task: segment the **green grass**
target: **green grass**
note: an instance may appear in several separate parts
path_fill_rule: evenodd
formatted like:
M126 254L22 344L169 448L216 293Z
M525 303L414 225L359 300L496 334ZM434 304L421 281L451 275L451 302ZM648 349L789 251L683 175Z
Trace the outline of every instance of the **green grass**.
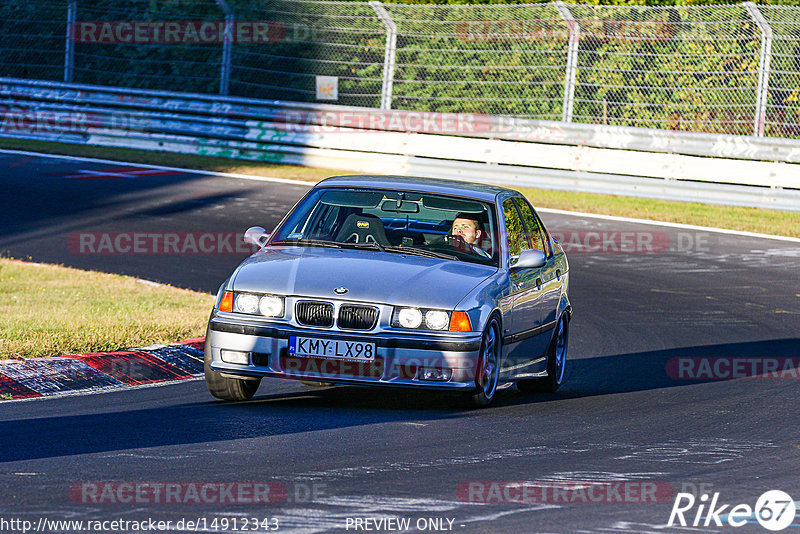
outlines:
M679 202L633 197L556 191L527 188L517 188L528 197L534 206L601 214L704 226L793 237L800 237L800 212L789 212L756 208L716 205L693 202Z
M0 257L0 358L37 357L123 349L157 343L169 343L204 335L206 322L213 304L213 296L192 291L164 286L155 287L142 283L131 277L84 271L60 266L33 264Z
M800 237L800 213L754 208L713 205L690 202L677 202L643 198L526 188L520 188L534 206L655 220L795 237ZM0 148L10 148L58 154L65 154L130 162L163 165L220 172L228 172L316 182L332 175L351 174L353 171L314 168L178 154L130 149L121 149L13 139L0 139Z

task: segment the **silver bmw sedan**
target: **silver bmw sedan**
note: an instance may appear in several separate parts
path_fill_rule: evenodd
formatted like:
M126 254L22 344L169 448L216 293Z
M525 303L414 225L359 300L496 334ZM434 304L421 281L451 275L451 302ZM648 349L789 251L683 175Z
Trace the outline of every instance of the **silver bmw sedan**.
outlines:
M426 388L461 394L475 407L490 405L498 388L515 383L522 390L555 391L564 380L571 307L568 297L569 266L562 247L551 237L534 209L519 192L498 186L428 178L362 175L334 177L320 182L297 203L270 235L256 225L245 232L245 239L260 249L239 265L220 288L209 320L205 346L205 378L212 396L236 402L253 398L262 377L365 386Z

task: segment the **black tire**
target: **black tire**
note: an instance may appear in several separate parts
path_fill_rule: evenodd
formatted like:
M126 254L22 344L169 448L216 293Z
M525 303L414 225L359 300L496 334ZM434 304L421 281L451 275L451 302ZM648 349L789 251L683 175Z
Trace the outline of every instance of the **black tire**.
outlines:
M260 384L261 378L247 379L238 379L223 377L220 372L215 371L210 368L211 358L210 348L207 340L206 342L204 360L204 373L207 386L210 393L216 398L227 401L246 401L251 399L256 392Z
M557 391L564 381L567 358L569 323L568 317L565 312L560 318L556 328L556 332L552 341L548 349L547 358L547 377L541 378L518 380L517 385L518 389L523 392L544 392L551 393Z
M470 406L475 408L486 407L493 401L499 380L499 374L501 359L501 334L500 325L497 317L493 315L489 320L483 333L480 352L480 357L476 372L475 382L476 390L468 399Z

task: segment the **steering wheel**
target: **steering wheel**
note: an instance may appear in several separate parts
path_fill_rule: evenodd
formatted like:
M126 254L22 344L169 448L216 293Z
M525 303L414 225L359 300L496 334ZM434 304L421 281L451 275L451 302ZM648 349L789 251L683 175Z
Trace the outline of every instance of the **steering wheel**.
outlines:
M448 234L444 236L444 240L442 244L450 247L456 249L467 252L470 247L462 237L457 235Z
M476 245L467 243L460 235L454 235L448 234L444 236L443 245L464 253L474 254L483 257L490 257L490 255L482 249Z

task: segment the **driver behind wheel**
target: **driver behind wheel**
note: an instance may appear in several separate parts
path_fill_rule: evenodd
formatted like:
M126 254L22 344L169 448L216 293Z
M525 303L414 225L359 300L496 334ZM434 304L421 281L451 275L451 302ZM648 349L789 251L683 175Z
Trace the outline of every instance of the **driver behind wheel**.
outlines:
M480 223L475 214L465 213L459 213L453 221L451 231L453 238L453 246L489 258L489 254L479 246L483 234Z

